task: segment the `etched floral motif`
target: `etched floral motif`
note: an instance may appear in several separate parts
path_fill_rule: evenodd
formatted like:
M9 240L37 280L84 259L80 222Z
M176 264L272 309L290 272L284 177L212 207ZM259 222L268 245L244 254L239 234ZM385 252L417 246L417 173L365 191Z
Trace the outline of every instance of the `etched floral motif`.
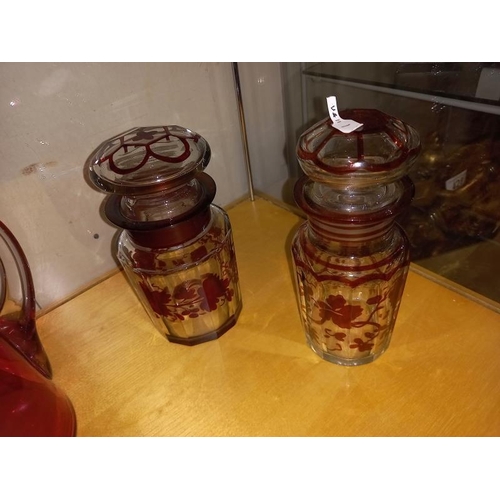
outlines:
M190 256L192 261L197 261L209 254L205 245L201 245L195 250L191 252Z
M208 273L201 276L201 279L195 279L184 282L174 288L173 293L171 293L166 289L162 289L155 285L141 280L139 284L151 307L155 314L160 317L164 317L171 321L182 321L188 318L196 318L201 315L215 310L223 304L231 301L234 295L234 289L230 286L231 282L228 278L222 279L214 273Z
M157 254L155 252L145 251L138 251L136 250L133 255L133 259L136 268L143 269L147 269L158 270L165 269L167 266L165 262L157 258Z
M171 258L166 261L163 256L165 252L163 251L155 251L151 249L143 250L135 249L133 253L126 249L122 249L129 262L132 262L135 269L153 270L158 271L194 263L199 261L204 258L209 254L209 250L206 245L201 245L189 253L182 254L179 258ZM206 243L212 243L207 238Z
M330 338L335 340L333 344L329 344L328 351L342 351L344 346L345 348L356 349L361 353L370 351L374 348L376 339L385 333L386 327L382 326L378 321L374 321L375 314L384 308L383 304L387 298L389 291L383 294L379 294L369 297L363 304L367 307L363 307L358 303L354 305L350 304L341 294L333 295L329 295L325 301L314 301L315 308L318 312L320 319L316 324L323 324L329 320L338 327L348 331L334 331L329 328L325 328L323 335L325 342ZM361 335L359 329L367 327L371 328ZM367 340L363 340L360 335L364 336Z
M360 306L354 305L349 305L342 295L329 295L325 301L318 301L317 303L321 320L320 325L326 321L330 320L338 326L342 328L351 328L351 322L362 314L363 310Z
M370 305L376 305L380 304L381 301L382 303L383 298L381 295L377 295L372 297L371 297L366 300L366 303Z
M340 293L330 294L323 300L318 300L315 296L315 289L309 281L311 276L299 269L298 274L299 292L306 297L311 307L301 307L304 320L308 325L311 338L329 352L340 351L350 352L357 351L361 355L374 352L392 328L391 319L384 315L384 311L392 311L399 304L401 289L401 283L397 279L384 285L380 284L374 287L373 294L362 300L361 296L352 301L350 301ZM312 328L313 324L320 325L319 330Z
M208 312L216 310L218 305L219 300L224 300L226 296L226 292L225 291L229 284L229 280L221 280L217 275L210 273L202 281L202 286L199 293L202 298L201 308Z
M360 352L370 351L374 346L374 343L368 341L364 341L360 338L354 338L353 343L349 345L350 348L359 349Z
M129 140L133 141L140 141L147 140L149 141L155 139L156 133L154 130L148 131L143 128L141 128L136 131L136 135Z
M330 329L326 328L325 331L325 336L328 337L333 337L340 341L346 340L345 339L347 334L343 332L332 332Z
M166 291L154 287L150 288L146 283L138 282L151 307L155 314L160 317L164 316L165 317L172 321L183 319L183 316L177 313L172 302L172 295Z

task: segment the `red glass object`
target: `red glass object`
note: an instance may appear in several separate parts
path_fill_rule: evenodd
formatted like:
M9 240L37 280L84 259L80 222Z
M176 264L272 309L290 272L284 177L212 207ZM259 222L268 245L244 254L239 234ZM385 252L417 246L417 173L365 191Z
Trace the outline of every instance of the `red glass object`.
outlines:
M226 212L212 203L216 192L215 181L203 171L210 161L211 151L207 141L197 133L178 126L162 126L136 128L115 137L102 144L88 160L87 167L92 182L101 190L111 194L106 203L105 212L110 222L123 229L119 235L117 254L129 281L155 326L169 341L186 345L193 345L218 338L235 324L242 306L235 253L230 222Z
M344 365L358 365L373 361L387 349L395 323L409 266L409 241L394 219L410 204L415 189L407 174L420 149L419 136L413 128L396 119L376 110L347 110L341 113L343 119L351 119L364 125L347 135L333 127L330 118L321 121L305 132L298 140L297 156L302 169L307 174L296 183L294 195L297 203L308 217L308 221L299 228L291 244L297 282L301 317L309 346L325 360Z
M46 437L65 436L74 436L76 431L76 418L71 402L64 393L51 381L52 371L49 360L40 341L36 328L35 317L35 295L31 273L25 255L16 239L5 225L0 221L0 436L42 436ZM14 275L19 274L19 279Z

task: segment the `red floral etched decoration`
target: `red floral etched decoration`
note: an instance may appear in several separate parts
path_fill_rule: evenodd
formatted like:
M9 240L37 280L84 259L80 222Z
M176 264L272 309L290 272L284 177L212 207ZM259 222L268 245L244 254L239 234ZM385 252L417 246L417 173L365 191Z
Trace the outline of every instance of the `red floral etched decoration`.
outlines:
M299 228L292 243L292 251L296 275L301 317L309 345L322 358L338 364L355 365L371 362L383 353L388 347L396 319L409 265L409 245L405 235L394 219L410 202L413 195L413 186L406 174L418 155L420 144L417 132L402 122L376 110L345 110L341 117L362 123L362 127L346 135L333 127L329 118L317 123L300 137L297 147L297 158L307 177L300 178L295 187L295 199L309 219Z
M106 204L106 214L109 220L123 229L118 241L118 257L132 286L141 300L154 325L172 342L192 345L217 338L234 325L241 310L241 299L231 227L227 214L219 207L212 204L216 189L214 181L202 171L210 161L210 146L199 134L177 126L136 128L106 141L89 159L87 165L91 180L102 190L112 193Z

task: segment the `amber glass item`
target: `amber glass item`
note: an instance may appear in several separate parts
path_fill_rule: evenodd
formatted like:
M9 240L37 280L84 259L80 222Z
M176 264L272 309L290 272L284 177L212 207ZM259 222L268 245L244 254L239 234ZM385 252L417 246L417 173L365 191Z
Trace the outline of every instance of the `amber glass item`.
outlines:
M18 242L6 226L0 221L0 436L30 437L37 436L50 437L61 436L65 437L74 436L76 431L76 420L73 408L67 396L51 381L52 373L50 363L41 343L36 329L35 316L35 293L31 274L27 260Z
M208 165L211 155L209 144L199 134L178 126L138 127L104 142L89 159L87 165L91 180L100 189L111 194L106 202L105 213L110 222L123 229L118 238L118 258L131 284L156 328L170 341L187 345L193 345L218 338L235 324L241 309L241 300L237 267L230 221L225 211L212 203L216 190L215 181L202 170Z
M351 119L364 125L347 135L333 127L330 118L321 121L302 134L297 144L297 158L305 175L296 183L294 195L297 203L309 218L297 231L291 245L297 280L300 312L308 343L313 350L325 360L344 365L359 365L373 361L387 349L395 323L409 266L409 241L395 219L410 203L415 189L407 174L420 149L419 136L413 128L379 111L358 109L342 111L342 118Z

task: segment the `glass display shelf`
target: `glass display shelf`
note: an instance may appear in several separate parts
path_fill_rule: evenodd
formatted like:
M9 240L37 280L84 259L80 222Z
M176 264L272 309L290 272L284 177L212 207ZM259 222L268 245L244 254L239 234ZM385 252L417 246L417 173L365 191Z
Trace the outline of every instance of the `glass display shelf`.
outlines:
M270 197L278 191L280 200L291 207L295 204L292 193L294 183L301 175L294 154L298 136L326 115L326 96L337 95L341 115L344 108L376 108L413 126L419 133L422 145L421 153L410 175L417 190L410 208L399 222L405 229L412 244L412 262L447 281L500 305L500 286L498 282L500 264L500 63L412 62L370 63L309 62L305 63L282 63L282 82L284 97L288 179L272 192L269 188Z
M419 99L487 113L500 114L500 63L462 63L450 62L436 63L394 62L392 63L303 63L303 75L337 82L345 85Z

